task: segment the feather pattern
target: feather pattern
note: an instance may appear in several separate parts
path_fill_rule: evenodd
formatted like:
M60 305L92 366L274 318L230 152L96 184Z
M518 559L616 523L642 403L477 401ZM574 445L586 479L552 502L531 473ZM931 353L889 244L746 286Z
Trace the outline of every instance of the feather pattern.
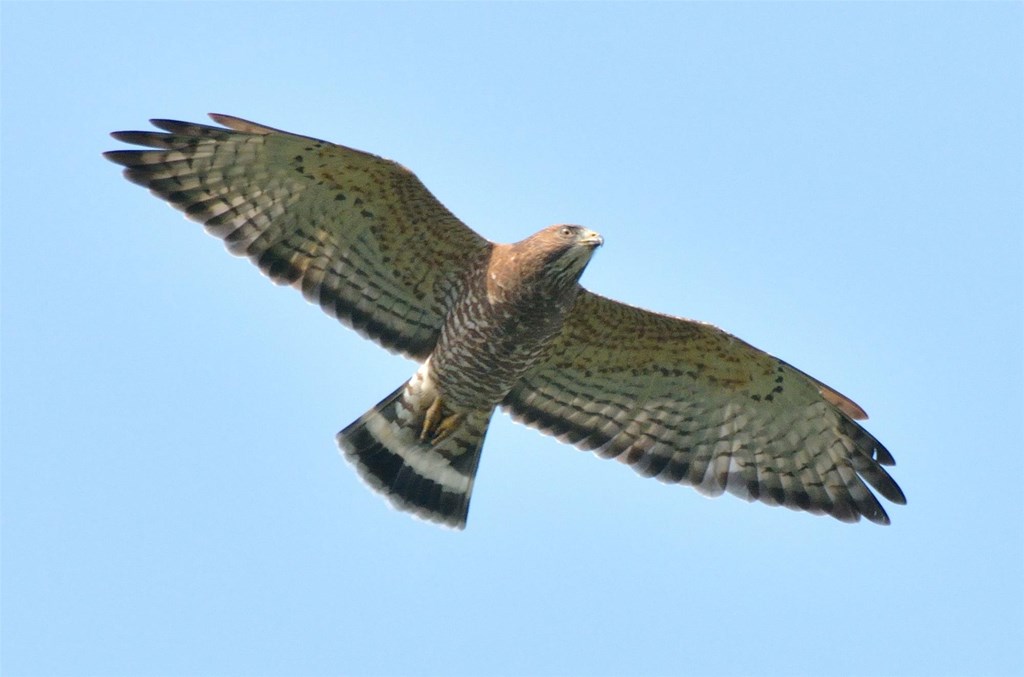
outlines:
M169 120L152 120L162 132L134 131L114 133L115 139L153 149L112 151L104 156L125 167L126 178L145 187L206 227L207 231L223 240L231 254L248 257L277 284L290 284L337 319L389 349L423 361L431 352L450 306L459 293L465 271L487 260L492 245L458 220L403 166L378 156L223 115L213 117L229 129Z
M229 116L211 115L222 127L167 120L151 121L160 131L117 131L113 137L144 149L110 151L104 156L124 167L124 174L203 225L235 255L249 257L273 282L298 288L306 299L377 343L423 363L411 380L338 434L337 441L362 478L399 508L457 528L464 526L483 441L495 406L500 406L518 420L604 458L616 458L644 476L689 485L712 497L723 493L850 521L890 521L874 492L897 504L906 498L884 468L895 462L883 445L855 421L867 416L854 402L810 376L711 325L655 313L604 298L579 287L578 280L602 237L578 226L551 226L515 244L493 244L456 219L404 166L378 156Z
M502 403L514 418L605 458L617 458L641 474L667 482L687 484L712 497L727 491L740 497L855 521L862 516L876 523L889 523L887 514L865 482L890 501L905 504L904 495L882 466L894 462L886 448L853 420L848 412L862 412L855 403L785 363L708 324L662 315L582 292L546 362L527 374Z

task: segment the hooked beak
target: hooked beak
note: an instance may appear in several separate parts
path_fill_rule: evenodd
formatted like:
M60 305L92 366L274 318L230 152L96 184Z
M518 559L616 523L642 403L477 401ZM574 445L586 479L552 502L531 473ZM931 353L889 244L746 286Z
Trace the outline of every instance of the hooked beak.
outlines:
M599 247L604 243L603 237L595 231L587 230L581 236L578 243L596 248Z

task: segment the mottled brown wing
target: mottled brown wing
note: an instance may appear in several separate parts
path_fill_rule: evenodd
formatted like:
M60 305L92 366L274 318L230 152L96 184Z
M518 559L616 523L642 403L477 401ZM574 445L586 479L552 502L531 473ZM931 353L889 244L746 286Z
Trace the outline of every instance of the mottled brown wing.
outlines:
M894 464L888 451L852 419L864 414L854 403L794 368L711 325L653 313L584 291L574 306L549 360L526 376L502 404L514 418L606 458L616 458L632 466L638 473L668 482L688 484L711 496L727 491L744 498L832 516L844 521L858 521L861 515L878 524L890 521L866 483L894 503L905 503L904 494L881 466Z
M164 120L151 121L164 132L117 132L112 135L119 140L153 149L112 151L104 156L125 168L126 178L146 187L223 240L231 253L249 258L276 283L292 285L334 317L390 349L421 360L430 353L465 271L485 260L491 244L462 223L439 202L411 172L395 162L352 149L222 115L210 115L226 128Z

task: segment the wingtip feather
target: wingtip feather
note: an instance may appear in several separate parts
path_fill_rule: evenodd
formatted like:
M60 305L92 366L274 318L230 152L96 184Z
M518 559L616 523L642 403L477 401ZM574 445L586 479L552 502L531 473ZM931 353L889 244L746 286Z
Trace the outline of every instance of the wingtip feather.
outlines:
M208 117L217 123L229 129L239 132L264 135L272 133L279 133L290 134L287 132L241 118L229 115L217 113L208 113Z

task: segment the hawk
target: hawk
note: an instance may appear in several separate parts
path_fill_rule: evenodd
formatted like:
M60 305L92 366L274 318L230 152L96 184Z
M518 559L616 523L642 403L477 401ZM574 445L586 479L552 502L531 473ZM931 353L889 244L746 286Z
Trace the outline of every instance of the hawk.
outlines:
M850 399L790 365L709 324L652 312L602 297L581 287L578 280L603 238L577 225L555 225L513 244L490 243L459 220L403 165L368 153L229 116L213 114L220 127L167 120L151 120L160 131L115 131L114 138L146 149L108 151L104 157L124 167L125 178L149 189L223 240L231 254L249 257L274 283L293 286L339 321L387 348L421 363L411 378L337 435L338 445L363 479L399 509L456 528L464 528L484 437L495 410L604 458L618 459L643 476L689 485L710 497L725 493L852 522L862 518L886 525L890 520L872 489L893 503L905 504L905 496L884 468L895 462L884 446L856 422L867 414Z

